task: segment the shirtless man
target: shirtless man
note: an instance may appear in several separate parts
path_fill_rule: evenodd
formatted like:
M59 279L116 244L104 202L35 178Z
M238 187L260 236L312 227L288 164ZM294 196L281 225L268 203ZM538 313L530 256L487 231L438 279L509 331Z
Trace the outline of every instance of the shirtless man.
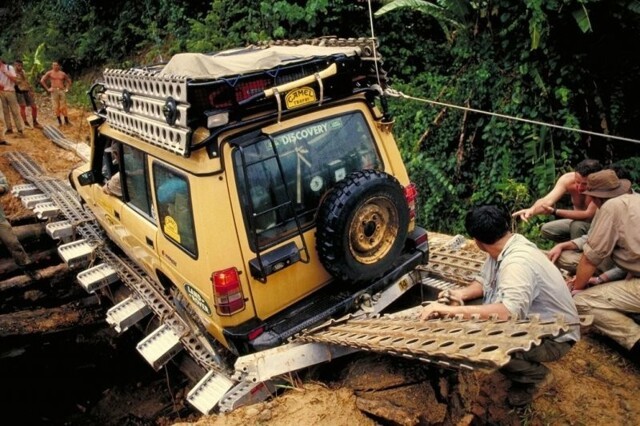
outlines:
M67 115L66 92L70 89L72 82L69 76L61 70L61 67L58 62L52 62L52 68L41 78L40 82L44 89L51 93L54 110L60 127L63 123L62 119L64 118L64 125L70 125ZM49 81L49 86L47 85L47 81Z
M592 203L591 198L583 194L586 189L586 182L589 175L603 169L597 160L585 159L577 165L574 172L565 173L559 178L553 190L543 197L539 199L529 208L514 212L513 217L519 217L525 221L534 216L540 214L554 215L558 219L542 225L541 232L544 237L557 242L561 242L575 239L587 233L592 219L597 209L596 205ZM559 209L554 206L564 194L569 194L571 198L573 209Z

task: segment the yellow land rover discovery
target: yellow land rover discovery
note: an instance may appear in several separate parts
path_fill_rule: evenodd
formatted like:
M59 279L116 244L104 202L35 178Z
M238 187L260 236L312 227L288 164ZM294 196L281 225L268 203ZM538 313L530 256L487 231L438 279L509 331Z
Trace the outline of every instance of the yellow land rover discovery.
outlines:
M372 40L315 40L297 45L273 43L211 54L178 54L162 66L105 71L103 83L95 85L89 93L96 113L90 117L92 154L89 163L71 172L72 183L112 242L160 285L177 310L236 355L274 347L301 330L328 318L349 312L362 296L380 292L428 256L427 233L415 224L416 188L410 182L394 140L391 119L377 108L385 81Z

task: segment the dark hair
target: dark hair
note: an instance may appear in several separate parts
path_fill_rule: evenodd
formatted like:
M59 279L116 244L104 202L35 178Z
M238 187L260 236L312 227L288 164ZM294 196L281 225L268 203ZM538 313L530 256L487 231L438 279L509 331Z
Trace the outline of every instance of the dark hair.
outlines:
M16 63L23 64L23 61L19 59L17 59L13 62Z
M586 159L577 164L575 168L575 172L579 173L583 177L585 178L591 174L601 171L603 168L598 160Z
M475 208L468 212L465 218L465 227L468 234L473 238L485 244L493 244L502 237L509 231L511 224L511 217L506 210L502 209L495 205L486 205Z
M624 166L619 163L613 163L606 168L612 170L616 173L616 174L619 179L626 179L632 181L631 174Z

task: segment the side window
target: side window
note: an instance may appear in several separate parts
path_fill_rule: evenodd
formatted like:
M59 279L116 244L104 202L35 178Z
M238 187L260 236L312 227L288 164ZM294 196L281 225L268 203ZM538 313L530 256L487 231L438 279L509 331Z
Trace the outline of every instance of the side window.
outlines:
M154 162L153 168L154 180L154 186L156 194L158 209L158 219L162 230L165 235L189 252L194 255L196 254L195 233L192 212L192 207L188 182L185 176L175 171Z
M123 187L126 192L126 201L155 221L154 213L151 205L149 186L146 170L146 157L144 153L127 145L122 145L122 150L123 172L122 170Z

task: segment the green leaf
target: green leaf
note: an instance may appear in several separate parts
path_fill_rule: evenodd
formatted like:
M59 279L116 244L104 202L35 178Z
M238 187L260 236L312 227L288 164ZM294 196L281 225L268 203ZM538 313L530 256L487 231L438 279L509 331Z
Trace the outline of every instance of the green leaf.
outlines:
M584 33L591 31L593 31L592 28L589 17L588 12L585 6L582 4L580 9L574 11L572 14L581 31Z

